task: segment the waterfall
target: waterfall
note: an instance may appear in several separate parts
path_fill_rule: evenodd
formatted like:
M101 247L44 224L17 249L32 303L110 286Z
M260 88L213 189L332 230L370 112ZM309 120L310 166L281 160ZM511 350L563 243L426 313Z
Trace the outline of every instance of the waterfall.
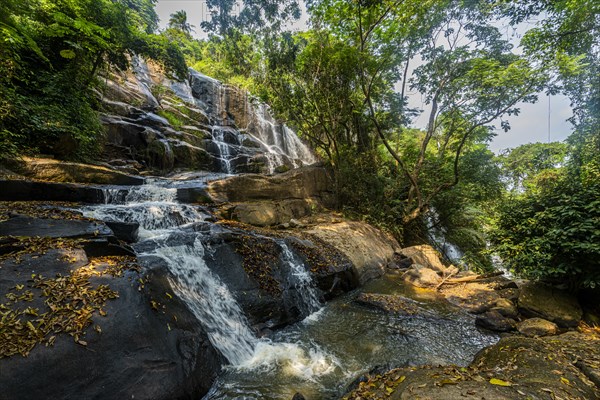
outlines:
M266 149L270 158L275 164L270 166L271 169L284 164L284 157L287 157L295 167L312 164L317 161L315 156L290 128L276 121L271 114L268 106L263 103L253 103L249 105L249 112L251 121L247 132L263 145Z
M282 257L284 262L290 266L290 273L289 277L292 285L298 294L299 307L302 313L302 315L307 316L317 311L321 308L319 297L311 276L305 265L296 258L285 242L281 241L279 243L282 250Z
M211 342L231 364L238 365L251 358L258 341L250 329L241 309L227 288L213 272L209 269L204 260L204 248L200 240L196 239L193 246L160 247L156 250L155 254L163 258L176 279L170 279L171 284L178 296L186 302L205 329Z
M135 187L105 187L104 192L107 203L83 208L84 215L105 221L136 222L140 224L139 236L141 241L134 246L140 257L160 257L165 263L171 274L169 281L175 293L188 307L204 328L211 343L230 363L230 368L238 370L267 370L282 369L287 374L310 380L330 373L341 365L337 359L314 344L303 346L296 343L276 342L255 336L240 306L224 282L208 266L205 259L205 245L202 241L210 239L210 235L182 229L187 225L205 221L207 215L196 207L176 202L177 189L169 186L179 186L182 182L173 180L148 180L146 185ZM288 284L297 292L295 300L305 316L321 308L316 289L306 268L281 239L282 260L289 269L287 273Z

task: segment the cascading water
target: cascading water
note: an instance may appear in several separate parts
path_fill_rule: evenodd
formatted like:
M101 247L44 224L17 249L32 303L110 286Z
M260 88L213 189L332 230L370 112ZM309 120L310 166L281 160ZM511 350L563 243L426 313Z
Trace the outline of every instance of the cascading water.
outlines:
M235 152L231 145L226 142L226 135L229 134L229 136L234 137L236 132L231 128L219 126L213 126L211 135L212 135L214 145L215 144L219 154L218 155L221 165L221 170L228 174L232 174L233 172L231 161L235 156Z
M224 84L212 78L190 69L190 75L189 82L168 82L170 87L179 98L188 103L203 110L209 118L212 132L213 149L217 154L222 172L233 173L235 169L231 164L231 160L242 154L250 158L257 154L262 154L267 172L272 173L280 166L298 167L315 163L317 159L307 145L303 143L291 129L273 118L267 105L254 100L244 91ZM235 131L236 136L248 135L260 147L256 148L244 147L239 140L237 144L229 143L221 136L228 131ZM142 74L144 79L144 69L139 69Z
M209 268L204 260L204 246L198 237L191 246L170 246L159 247L154 253L165 260L175 278L170 280L171 284L178 296L184 300L201 323L205 329L211 342L232 365L239 365L252 357L258 341L250 329L241 309L227 288Z
M244 371L270 371L274 368L286 370L286 374L310 380L339 368L336 358L326 353L314 344L303 345L282 341L273 341L255 336L242 310L227 287L205 262L206 241L211 237L209 233L196 232L185 228L196 223L205 223L206 214L196 207L177 203L177 188L168 186L184 186L186 181L162 180L131 188L105 188L106 204L88 207L83 209L86 216L108 221L135 222L140 223L140 242L134 246L141 261L148 257L159 257L163 259L172 275L170 282L176 294L185 302L204 328L212 344L230 363L229 369ZM308 315L321 307L309 274L306 269L282 240L282 259L290 271L290 282L299 295L299 306Z
M282 256L284 263L290 267L290 273L289 277L292 285L299 296L299 307L302 315L308 316L313 313L317 312L321 307L318 294L310 274L305 266L292 252L284 241L279 241L279 244L282 250Z

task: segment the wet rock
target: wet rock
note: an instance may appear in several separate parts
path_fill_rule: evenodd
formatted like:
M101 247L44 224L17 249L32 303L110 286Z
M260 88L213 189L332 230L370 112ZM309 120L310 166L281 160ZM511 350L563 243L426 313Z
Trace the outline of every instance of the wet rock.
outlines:
M18 172L24 176L34 179L53 182L64 183L84 183L101 184L124 185L141 185L145 182L143 178L128 175L121 172L109 169L105 167L60 161L52 159L23 158L23 162L19 163L18 167Z
M139 223L135 222L124 222L108 221L104 223L112 230L112 231L117 238L124 241L128 243L132 243L137 241L138 237L139 227Z
M517 330L521 333L527 336L533 337L538 336L544 336L555 335L558 331L558 326L551 322L541 318L532 318L523 321L517 324Z
M429 245L419 245L411 247L400 249L400 254L408 258L412 258L413 264L418 264L430 269L436 272L442 273L446 273L446 268L441 261L439 252Z
M203 148L192 145L183 141L177 141L171 140L169 143L174 156L174 167L181 168L188 168L202 170L214 170L213 166L215 162L214 158Z
M531 317L539 317L553 322L562 327L572 327L577 326L582 317L582 310L576 297L564 291L545 285L538 283L529 282L521 287L518 302L519 309L523 315Z
M491 309L492 311L496 311L505 317L509 318L513 318L513 319L517 317L519 313L517 308L512 301L504 298L499 298L494 304L494 305Z
M513 330L515 327L516 321L510 318L505 317L497 311L491 310L477 316L475 322L477 326L490 330L498 332L507 332Z
M191 187L187 188L177 188L177 201L184 203L212 203L211 199L204 187Z
M423 310L416 301L399 295L391 295L368 293L360 293L356 299L355 302L361 305L378 309L387 312L402 315L413 315L423 313Z
M112 231L104 224L95 222L78 220L68 220L46 219L36 218L24 216L16 216L0 223L0 236L25 236L34 237L36 236L43 237L57 238L61 237L72 238L95 237L101 235L112 235Z
M21 180L0 180L0 187L3 187L0 191L0 200L5 201L59 201L74 202L93 203L95 204L104 202L104 195L101 189L83 185L64 183L38 182Z
M224 361L212 346L200 325L184 304L175 297L171 298L165 297L164 293L174 293L167 280L168 273L163 270L150 272L141 276L131 275L117 279L107 275L95 278L92 285L107 285L119 295L116 299L108 300L103 309L104 317L95 312L92 316L92 323L82 338L87 345L76 344L71 336L58 333L53 346L37 345L26 358L19 355L0 359L0 384L3 398L29 400L45 398L60 399L87 398L106 398L167 399L201 398L210 388ZM36 270L44 270L46 276L53 276L65 268L41 263L41 259L36 259L39 264ZM152 301L159 302L164 313L153 310ZM21 274L24 286L30 274ZM144 289L139 289L139 278L145 282ZM22 382L27 382L25 390Z
M437 286L441 282L441 278L436 271L418 264L412 264L414 265L403 274L403 279L407 282L415 286L424 288Z
M87 255L91 257L116 256L131 256L135 258L136 254L130 246L119 244L115 237L106 237L104 238L97 238L88 240L83 243L83 247Z

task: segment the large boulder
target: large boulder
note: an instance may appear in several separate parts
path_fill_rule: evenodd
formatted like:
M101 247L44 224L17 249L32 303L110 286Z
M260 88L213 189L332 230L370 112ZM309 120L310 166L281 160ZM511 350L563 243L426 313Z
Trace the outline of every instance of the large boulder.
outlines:
M440 260L440 253L431 246L429 245L417 245L410 247L404 248L400 250L400 254L405 257L410 258L414 264L418 264L440 273L445 273L447 269Z
M168 271L161 265L144 268L137 266L133 257L96 258L80 247L81 241L63 237L59 240L40 239L3 241L0 250L8 245L10 251L18 250L13 258L7 254L0 259L0 297L10 301L4 303L2 335L0 339L0 383L2 398L13 399L81 399L104 398L171 399L201 398L209 390L224 361L214 348L197 320L184 303L172 295Z
M512 318L508 318L504 316L499 312L494 310L490 310L477 316L475 322L477 326L490 330L500 332L507 332L513 330L515 327L516 322Z
M555 335L558 331L558 326L554 323L541 318L532 318L523 321L517 324L517 330L521 333L527 336L533 337L538 336L544 336Z
M400 247L394 238L368 224L355 221L346 221L339 223L323 224L317 225L306 231L321 239L340 251L352 262L357 276L360 283L363 284L372 279L382 276L388 263L393 259L394 253Z
M250 203L244 203L236 205L231 213L231 219L244 223L257 226L272 226L287 223L291 220L301 218L311 214L312 210L317 207L316 202L310 199L290 199L278 201L265 201Z
M325 167L311 166L296 169L288 172L271 176L256 174L250 174L234 176L221 180L213 181L208 184L207 192L216 203L228 202L246 202L268 200L305 199L314 198L322 202L326 207L332 205L333 193L331 179Z
M417 264L415 264L403 274L403 279L407 282L415 286L423 288L434 287L438 285L442 282L442 279L436 271L427 267Z
M518 302L519 309L522 314L529 317L537 317L549 320L563 327L573 327L577 326L582 317L582 309L576 297L567 292L539 283L529 282L521 287Z
M138 177L129 175L104 167L100 166L76 163L60 161L52 159L30 158L23 158L23 162L20 162L17 167L20 174L29 178L45 181L64 183L62 182L79 183L103 184L122 185L142 185L145 179Z

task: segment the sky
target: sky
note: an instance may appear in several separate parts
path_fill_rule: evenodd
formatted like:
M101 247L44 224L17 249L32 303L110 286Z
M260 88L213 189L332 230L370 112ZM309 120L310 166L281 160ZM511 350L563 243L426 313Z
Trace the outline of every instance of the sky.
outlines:
M513 148L523 144L537 142L558 141L565 140L571 131L571 125L566 121L572 114L568 99L561 95L551 96L550 100L543 92L536 104L520 104L521 113L517 116L506 117L512 128L507 132L501 131L499 121L495 122L497 136L493 139L489 146L492 151L498 153L507 148ZM209 16L204 0L158 0L156 10L160 18L160 27L165 28L171 14L180 10L185 10L189 21L195 28L194 37L201 38L206 36L198 25ZM426 108L419 94L409 93L409 104L414 107ZM424 113L412 123L416 128L425 128L427 117ZM300 21L294 24L293 28L300 29L306 27L307 17L305 13Z

